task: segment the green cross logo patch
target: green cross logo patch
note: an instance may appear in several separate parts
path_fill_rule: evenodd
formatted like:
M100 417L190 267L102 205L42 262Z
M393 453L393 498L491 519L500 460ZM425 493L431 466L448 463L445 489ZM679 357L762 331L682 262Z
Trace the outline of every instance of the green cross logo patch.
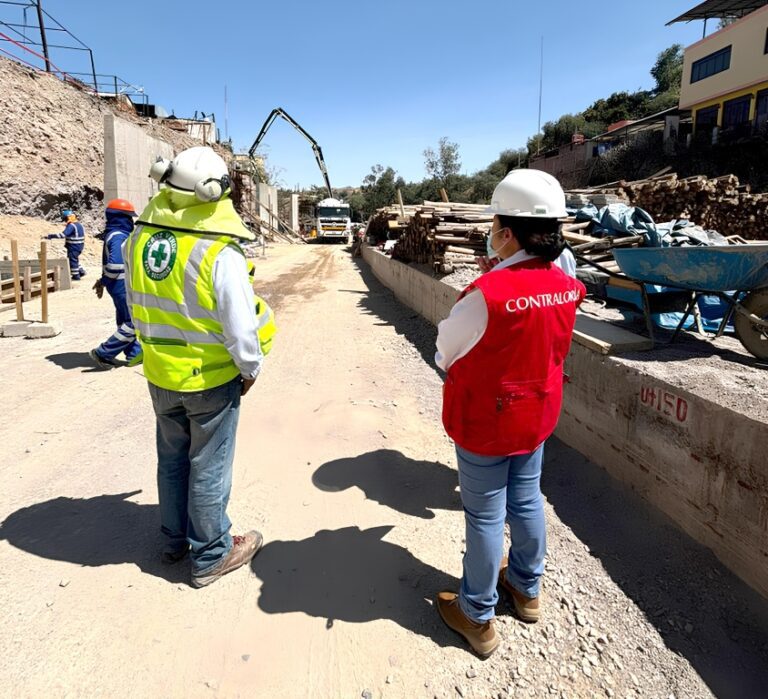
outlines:
M148 240L143 249L143 264L145 272L152 280L157 281L165 279L172 271L177 256L177 240L171 231L164 230L156 233Z

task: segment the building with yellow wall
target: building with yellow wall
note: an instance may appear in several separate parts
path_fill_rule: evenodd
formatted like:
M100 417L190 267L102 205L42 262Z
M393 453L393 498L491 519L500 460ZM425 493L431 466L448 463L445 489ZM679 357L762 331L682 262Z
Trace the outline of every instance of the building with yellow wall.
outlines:
M712 133L717 126L717 132L749 132L768 123L768 3L689 47L685 51L680 101L680 110L691 110L695 133Z

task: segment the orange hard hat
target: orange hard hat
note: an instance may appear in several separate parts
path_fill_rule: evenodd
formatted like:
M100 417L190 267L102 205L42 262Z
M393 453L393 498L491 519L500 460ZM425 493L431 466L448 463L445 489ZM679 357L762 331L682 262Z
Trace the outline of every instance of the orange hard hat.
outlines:
M132 216L137 216L134 206L128 201L124 199L117 198L109 201L106 207L107 210L111 210L123 212L128 214Z

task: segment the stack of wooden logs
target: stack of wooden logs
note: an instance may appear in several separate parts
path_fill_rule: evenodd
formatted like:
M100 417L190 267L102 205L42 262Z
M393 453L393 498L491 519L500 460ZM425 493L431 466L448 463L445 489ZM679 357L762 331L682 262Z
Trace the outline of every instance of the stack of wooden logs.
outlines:
M393 251L393 258L406 262L428 263L432 265L474 263L475 256L485 254L485 240L491 227L492 217L484 212L487 206L471 204L434 202L425 201L423 205L417 207L410 217L403 233Z
M387 240L397 240L405 231L411 219L418 209L416 206L409 205L404 207L396 206L385 207L377 210L371 217L366 230L366 235L373 239L376 244L380 244Z
M578 190L572 194L585 196L605 194L614 195L649 212L657 222L686 218L706 229L716 230L725 236L739 235L745 239L765 239L768 235L768 193L752 194L748 185L741 185L736 175L727 175L715 178L700 176L680 178L675 173L649 179L632 182L623 181L600 186L590 190Z

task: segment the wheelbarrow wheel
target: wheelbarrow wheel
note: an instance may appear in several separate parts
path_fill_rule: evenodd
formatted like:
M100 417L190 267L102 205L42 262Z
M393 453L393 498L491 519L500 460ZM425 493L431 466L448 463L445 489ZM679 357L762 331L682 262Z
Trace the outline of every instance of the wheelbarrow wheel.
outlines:
M734 327L736 335L744 347L752 354L759 359L768 359L768 327L760 327L753 322L744 314L736 311L734 318ZM750 292L740 304L753 315L764 320L768 320L768 288L763 290Z

